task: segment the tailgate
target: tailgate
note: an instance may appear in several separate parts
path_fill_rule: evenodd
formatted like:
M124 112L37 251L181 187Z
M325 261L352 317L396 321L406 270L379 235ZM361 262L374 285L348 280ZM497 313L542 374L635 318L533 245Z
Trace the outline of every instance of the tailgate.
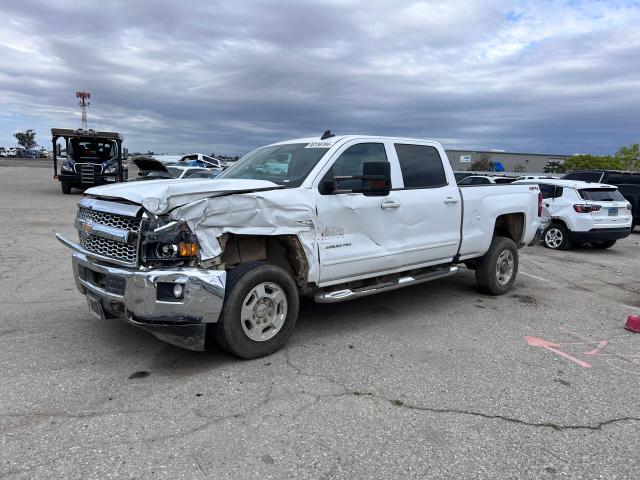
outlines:
M620 193L617 188L586 188L578 191L581 198L584 199L586 205L590 205L593 209L591 213L594 223L594 228L619 228L631 225L631 210L628 209L628 203Z

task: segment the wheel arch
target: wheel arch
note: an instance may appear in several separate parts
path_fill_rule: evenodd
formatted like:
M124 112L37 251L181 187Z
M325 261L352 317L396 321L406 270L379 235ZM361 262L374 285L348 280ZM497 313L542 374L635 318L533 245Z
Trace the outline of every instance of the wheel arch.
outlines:
M259 261L266 261L282 268L291 274L302 293L306 293L310 288L308 281L309 273L309 261L299 238L295 235L241 235L228 233L219 238L222 249L222 260L227 270L231 269L243 263Z
M501 236L509 238L514 241L517 245L523 242L525 230L525 214L521 212L517 212L515 213L509 213L500 215L495 219L493 236Z

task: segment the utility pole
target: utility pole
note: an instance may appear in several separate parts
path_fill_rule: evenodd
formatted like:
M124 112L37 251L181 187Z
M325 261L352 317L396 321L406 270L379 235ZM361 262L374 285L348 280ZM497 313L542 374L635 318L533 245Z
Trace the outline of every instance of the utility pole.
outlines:
M82 107L81 108L81 121L83 130L88 130L87 117L87 113L86 109L90 104L89 100L91 95L90 96L90 92L84 91L76 91L76 98L79 98L78 106Z

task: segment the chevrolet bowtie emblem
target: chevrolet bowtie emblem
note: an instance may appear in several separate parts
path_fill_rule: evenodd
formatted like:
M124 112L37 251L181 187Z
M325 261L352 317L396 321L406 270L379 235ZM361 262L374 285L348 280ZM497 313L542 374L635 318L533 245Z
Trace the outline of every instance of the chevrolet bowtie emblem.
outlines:
M92 225L89 223L82 223L81 226L82 231L87 234L88 234L92 233L93 229Z

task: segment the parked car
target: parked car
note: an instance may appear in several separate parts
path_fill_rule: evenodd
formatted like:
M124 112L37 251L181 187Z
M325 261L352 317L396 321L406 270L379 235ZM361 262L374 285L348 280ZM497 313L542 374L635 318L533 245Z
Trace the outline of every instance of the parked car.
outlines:
M4 147L0 147L0 157L7 157L9 156L8 152Z
M556 177L547 175L523 175L525 176L520 176L516 178L517 181L528 180L534 180L532 181L541 180L557 179L560 177Z
M499 176L477 175L470 175L472 176L467 176L459 181L457 185L480 185L495 184L512 183L515 179L511 177Z
M210 169L198 169L198 171L194 171L186 173L182 178L187 179L213 179L218 177L222 172L218 170Z
M506 293L514 283L518 269L518 249L534 241L540 222L542 196L537 185L489 185L483 188L459 188L443 147L435 141L366 136L325 136L271 144L252 151L213 180L171 180L99 187L87 190L79 205L76 223L79 233L79 244L58 234L58 239L73 250L72 260L77 286L87 298L91 311L99 317L120 317L166 341L195 350L204 349L206 338L239 357L254 358L267 355L279 349L291 334L296 323L301 294L324 304L349 300L450 276L464 263L474 269L479 289L494 296ZM287 169L263 169L273 158L288 162Z
M49 151L45 148L41 148L38 152L40 157L43 158L48 158L49 156Z
M640 223L640 172L630 172L610 170L583 170L571 172L562 177L563 179L574 180L579 180L591 182L599 182L617 186L623 197L631 204L633 217L632 230Z
M210 173L212 170L202 167L197 167L175 164L165 164L151 157L138 157L130 160L135 164L138 169L138 177L131 181L146 180L169 179L182 179L199 172ZM219 169L214 171L220 173Z
M632 219L630 203L619 193L617 186L571 180L549 179L536 181L542 193L543 205L551 220L542 237L545 247L556 250L565 250L570 248L573 243L590 243L593 247L606 249L614 245L618 239L627 237L630 233ZM513 184L532 184L532 181L518 181Z

